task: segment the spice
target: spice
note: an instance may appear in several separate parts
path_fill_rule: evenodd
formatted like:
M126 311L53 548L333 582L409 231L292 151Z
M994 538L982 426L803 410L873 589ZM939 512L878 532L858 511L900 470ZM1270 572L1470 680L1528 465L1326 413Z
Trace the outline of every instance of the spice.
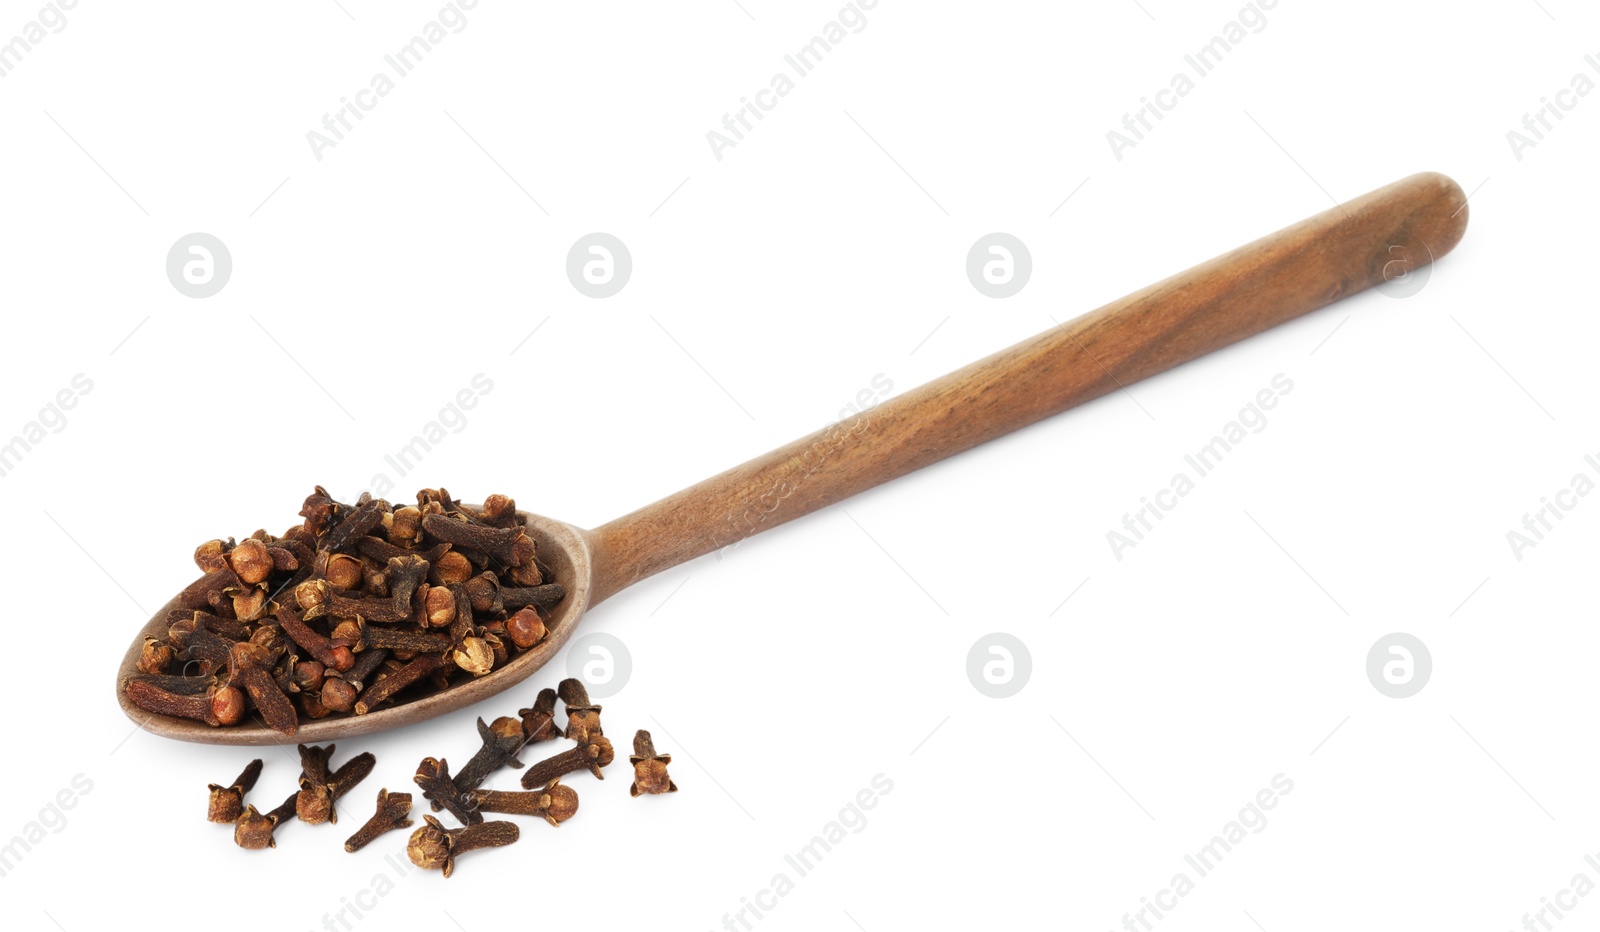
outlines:
M301 744L297 746L302 765L302 771L299 781L300 790L297 795L296 814L301 821L313 825L331 821L337 823L337 814L334 809L331 790L332 780L329 761L336 746L332 744L321 746Z
M556 690L544 687L539 693L532 707L520 710L518 714L522 721L525 742L531 744L554 739L562 734L554 722L554 708L557 697Z
M565 737L583 744L588 743L590 739L603 734L600 721L601 706L592 703L589 698L584 683L577 678L568 678L558 683L558 693L565 706L568 722Z
M480 748L454 778L457 789L463 792L478 788L493 771L508 765L519 768L523 766L515 757L525 742L520 719L505 717L497 718L492 725L486 725L481 717L477 721L477 728L482 744Z
M298 718L294 707L275 680L270 670L275 659L273 652L257 643L241 642L230 647L228 666L230 685L243 687L269 727L284 734L293 734L297 729Z
M302 763L302 772L299 782L301 789L297 794L296 813L301 821L312 825L338 821L335 801L368 776L375 765L375 757L370 753L361 753L330 773L328 767L335 745L330 744L324 747L298 745Z
M204 694L183 694L171 692L147 680L136 677L130 679L124 688L128 697L143 709L155 713L198 720L213 726L233 725L243 717L245 706L244 695L232 685L221 686L211 683Z
M433 815L424 815L425 825L414 832L408 842L407 855L414 864L425 869L441 869L446 879L453 873L455 859L463 853L480 848L508 845L518 840L521 832L515 822L499 821L468 825L461 829L447 830Z
M432 802L436 810L441 807L451 813L456 819L464 824L474 824L482 821L482 816L468 805L464 795L452 777L446 760L428 757L421 761L414 776L414 782L422 789L424 797Z
M348 852L356 852L384 833L397 829L407 828L414 824L408 816L412 809L412 796L408 793L389 793L385 787L378 792L375 814L345 842L344 848Z
M244 795L254 787L264 765L262 759L255 759L248 764L236 779L226 786L215 784L209 784L208 821L215 823L231 823L237 820L242 813Z
M234 841L239 847L251 850L259 850L276 846L274 835L275 829L279 824L294 817L298 793L292 793L279 807L265 814L259 813L253 805L246 805L244 812L235 823Z
M487 812L538 816L555 826L571 818L578 809L578 794L571 788L562 784L558 780L552 780L544 789L523 792L509 791L477 790L469 794L470 801L476 809Z
M630 787L630 795L635 797L645 794L651 795L677 791L677 787L668 774L667 766L671 761L671 754L661 755L655 751L650 733L642 729L637 731L634 740L634 755L629 757L635 771L635 781Z
M428 695L500 669L522 652L546 643L550 633L544 614L566 596L562 585L545 582L535 543L510 497L491 494L480 510L461 504L442 489L421 489L415 506L397 507L364 493L354 504L341 503L319 486L299 509L303 521L276 537L260 530L241 541L215 539L201 543L192 556L202 575L178 596L165 635L147 639L137 660L138 676L123 685L130 701L153 713L188 717L218 726L236 724L251 707L268 726L284 734L295 734L300 719L357 714ZM176 674L218 678L219 708L208 710L199 687L148 679Z
M520 783L526 790L543 786L564 775L578 770L587 769L598 779L603 779L602 769L614 760L614 750L609 740L602 736L596 736L589 742L535 764L524 773Z

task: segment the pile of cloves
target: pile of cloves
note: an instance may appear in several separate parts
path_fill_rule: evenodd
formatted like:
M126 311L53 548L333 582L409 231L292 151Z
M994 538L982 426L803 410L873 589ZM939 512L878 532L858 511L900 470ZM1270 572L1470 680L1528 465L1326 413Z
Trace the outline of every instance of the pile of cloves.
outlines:
M479 509L458 503L443 489L422 489L414 506L396 507L364 493L353 506L336 501L319 485L300 511L304 520L277 538L260 529L241 542L212 540L198 546L193 557L204 575L180 594L164 638L147 638L135 674L123 685L128 699L148 711L198 720L213 726L234 725L253 708L270 728L293 735L301 719L368 712L449 688L454 681L485 675L547 638L545 611L565 597L564 587L549 581L511 498L491 494Z
M557 689L542 689L531 707L487 723L477 719L480 747L454 775L444 758L424 757L413 778L435 812L446 811L462 824L453 830L429 812L408 838L407 855L415 865L451 876L458 856L471 850L509 845L520 838L520 827L510 820L485 821L483 813L531 816L557 827L578 813L579 794L561 778L586 770L601 780L616 754L602 730L601 707L591 701L581 680L567 678ZM360 754L334 769L335 744L297 746L302 770L295 790L278 806L264 814L246 800L263 770L263 761L254 759L230 784L209 784L208 821L233 825L235 844L250 851L276 847L276 829L292 819L311 825L337 822L336 802L370 774L376 763L371 753ZM413 827L413 796L408 793L391 793L386 787L378 790L375 813L344 842L345 852L357 852L388 831ZM632 797L678 791L666 770L672 756L656 753L650 733L639 729L634 737ZM523 791L486 789L481 785L502 768L524 768L518 756L530 746L559 739L571 740L573 747L528 766L520 778ZM562 728L555 713L558 698L565 703Z
M244 798L253 788L263 768L262 759L252 760L230 785L210 784L207 821L234 825L234 841L240 847L253 851L276 846L275 830L283 823L296 818L307 824L337 823L336 801L367 777L375 767L375 758L370 752L357 755L336 769L329 769L335 745L317 746L298 745L302 768L297 788L277 807L263 814L252 804L245 803Z
M616 755L610 741L602 734L601 707L591 701L581 680L570 678L562 681L557 689L542 689L532 707L520 710L518 718L502 717L489 724L477 719L480 747L454 776L445 758L425 757L412 778L435 811L448 811L463 827L449 830L434 815L425 815L426 824L411 835L407 851L414 864L451 875L457 855L476 848L502 846L516 841L520 834L514 822L484 820L484 813L532 816L557 826L576 815L579 805L578 793L560 780L566 775L587 770L599 780ZM656 753L649 732L640 729L634 739L635 780L629 791L633 796L677 791L666 771L672 757ZM572 747L529 766L520 779L523 791L506 791L481 788L486 779L504 767L523 767L517 756L528 746L561 738L574 742ZM565 729L559 726L554 709L559 697L565 705Z

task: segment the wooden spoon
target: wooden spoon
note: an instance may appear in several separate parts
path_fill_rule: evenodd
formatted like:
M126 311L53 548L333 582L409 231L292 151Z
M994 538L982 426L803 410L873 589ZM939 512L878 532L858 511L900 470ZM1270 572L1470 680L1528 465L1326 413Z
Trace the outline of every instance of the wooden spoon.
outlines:
M1457 184L1441 174L1413 175L1167 279L591 531L531 513L522 516L543 560L568 593L549 615L547 640L484 677L456 684L446 691L362 715L304 721L292 737L253 723L213 728L199 722L152 714L130 703L121 687L134 670L145 636L162 636L175 600L162 607L134 640L118 673L117 696L126 714L150 732L177 739L216 744L319 742L401 726L471 705L520 683L558 652L588 608L643 579L1075 406L1381 283L1410 273L1453 249L1467 226L1466 200Z

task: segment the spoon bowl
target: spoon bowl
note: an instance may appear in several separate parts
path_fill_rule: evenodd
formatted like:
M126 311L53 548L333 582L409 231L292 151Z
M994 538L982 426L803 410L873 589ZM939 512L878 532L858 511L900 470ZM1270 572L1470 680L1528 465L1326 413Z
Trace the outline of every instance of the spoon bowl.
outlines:
M560 584L567 590L563 599L544 614L548 634L544 640L484 676L452 684L448 689L361 715L334 715L318 720L302 719L295 734L283 734L268 727L253 712L236 725L216 728L199 721L149 712L131 702L121 686L136 673L145 637L164 637L168 628L168 613L179 605L177 596L159 609L134 640L118 671L118 700L124 712L147 731L165 737L199 743L237 745L318 743L390 729L455 711L507 689L526 679L562 648L590 604L592 561L587 531L546 517L518 512L529 536L534 539L541 565L548 570L549 580Z
M1461 188L1445 175L1421 172L1194 267L590 531L532 514L521 514L543 561L567 593L547 618L548 639L484 676L454 685L438 693L362 715L344 715L303 722L294 736L278 734L257 721L223 728L149 713L127 700L122 685L135 673L145 636L164 636L174 600L161 608L134 640L118 673L118 699L127 715L148 730L168 737L214 744L264 744L332 740L416 722L478 702L524 680L559 651L587 609L640 580L1096 398L1374 286L1397 281L1452 250L1464 234L1469 212Z

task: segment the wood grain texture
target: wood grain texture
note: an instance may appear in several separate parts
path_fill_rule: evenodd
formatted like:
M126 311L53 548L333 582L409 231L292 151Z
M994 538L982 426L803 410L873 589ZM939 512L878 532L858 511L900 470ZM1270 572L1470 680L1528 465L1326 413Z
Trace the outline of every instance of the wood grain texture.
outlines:
M836 424L590 531L595 573L591 595L594 603L660 571L738 541L1242 339L1413 270L1448 253L1461 240L1469 216L1460 186L1442 174L1413 175L1162 281Z

